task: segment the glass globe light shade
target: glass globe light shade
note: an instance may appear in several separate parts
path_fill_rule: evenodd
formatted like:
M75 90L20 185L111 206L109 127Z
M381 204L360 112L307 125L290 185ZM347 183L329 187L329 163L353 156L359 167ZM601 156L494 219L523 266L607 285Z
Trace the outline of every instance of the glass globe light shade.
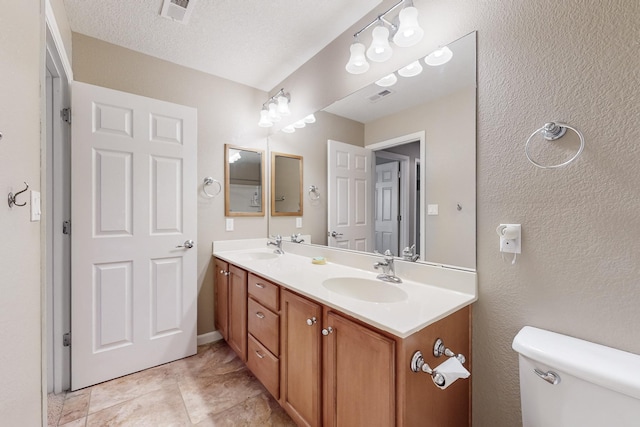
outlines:
M269 127L273 126L273 124L269 118L268 116L269 114L268 110L264 109L260 111L260 119L258 123L259 127Z
M278 114L277 107L275 103L270 103L268 107L269 109L268 117L273 123L277 122L281 120L281 116Z
M307 125L306 124L303 120L298 120L300 121L296 121L293 125L294 128L303 128Z
M388 87L392 86L397 83L397 78L395 74L396 73L391 73L375 82L376 85L383 87Z
M350 48L350 58L348 62L345 67L348 72L352 74L361 74L365 72L369 69L369 64L366 59L365 54L365 45L359 42L354 42Z
M398 69L398 74L403 77L412 77L420 74L423 70L423 68L420 63L417 60L399 70Z
M314 114L311 114L307 116L303 119L304 122L309 124L314 123L316 122L316 118L315 118Z
M366 53L367 57L374 62L383 62L391 58L393 51L389 43L389 29L382 25L374 28L372 35L373 39L371 44Z
M288 116L291 114L289 107L289 100L284 96L282 95L277 98L277 111L278 113L281 117Z
M282 131L286 133L291 133L295 132L295 128L291 125L285 126L287 127L282 128Z
M436 50L428 55L425 59L425 64L432 66L437 66L442 65L450 61L453 56L453 52L446 46Z
M400 23L398 29L393 38L395 44L401 47L409 47L419 43L424 34L423 29L419 26L417 18L418 16L418 12L417 8L412 6L402 9L399 15Z

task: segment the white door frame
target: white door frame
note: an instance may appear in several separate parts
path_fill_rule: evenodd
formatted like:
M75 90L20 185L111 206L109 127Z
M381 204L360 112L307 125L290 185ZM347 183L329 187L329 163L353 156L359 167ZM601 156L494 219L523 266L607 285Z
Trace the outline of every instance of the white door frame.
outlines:
M423 184L421 180L422 176L421 171L422 173L421 160L419 159L415 159L413 167L415 172L416 171L420 170L420 174L416 173L416 176L420 176L419 180L420 184L419 194L413 194L415 211L414 220L414 230L413 241L419 243L416 248L416 253L420 253L422 250L422 243L420 239L423 232L422 228L422 224L420 221L423 215L421 215L422 203L421 195L422 193Z
M410 187L409 182L410 173L409 166L410 160L409 156L379 150L374 152L374 156L392 160L398 161L400 169L400 185L398 189L400 196L399 214L402 219L399 223L398 232L399 230L399 253L395 256L401 256L402 249L408 246L410 225L408 220L409 216L409 204L410 196L409 191Z
M63 334L70 331L70 237L62 234L62 223L70 218L70 126L61 120L60 115L61 110L68 107L70 102L67 68L60 49L61 41L55 37L57 29L47 13L46 38L46 55L45 74L47 78L45 101L46 120L43 121L46 136L42 162L45 166L41 178L41 186L44 190L44 256L45 264L43 281L44 295L43 312L47 314L44 323L47 332L43 334L43 391L59 393L70 388L70 348L63 345Z
M420 160L421 164L425 164L426 148L426 135L425 131L420 131L409 134L400 136L365 146L373 151L377 151L404 144L417 141L420 143ZM425 173L424 168L421 167L420 176L421 185L420 192L420 206L424 209L426 197L424 189L425 177ZM426 217L421 211L420 220L420 228L421 232L420 241L420 245L423 249L425 246L425 233L424 235ZM420 253L420 259L424 261L424 255Z

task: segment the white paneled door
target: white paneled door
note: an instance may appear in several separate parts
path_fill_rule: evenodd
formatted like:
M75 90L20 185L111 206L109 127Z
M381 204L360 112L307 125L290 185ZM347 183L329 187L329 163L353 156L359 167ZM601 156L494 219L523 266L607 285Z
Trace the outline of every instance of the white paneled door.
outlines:
M372 164L372 150L328 139L328 246L369 252L373 250L373 196L372 184L374 180Z
M197 257L196 236L196 189L197 109L95 86L74 82L72 88L72 367L72 386L74 390L191 355L196 352L196 311L197 301L196 266Z
M396 161L392 161L387 163L376 165L375 203L375 250L382 253L389 249L394 256L400 256L399 251L399 181L400 164Z

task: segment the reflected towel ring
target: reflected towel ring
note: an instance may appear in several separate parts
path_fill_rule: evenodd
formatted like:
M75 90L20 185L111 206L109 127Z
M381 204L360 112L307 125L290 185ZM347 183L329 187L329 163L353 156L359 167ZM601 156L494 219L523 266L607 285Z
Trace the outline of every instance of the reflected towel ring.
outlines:
M314 185L311 185L308 192L310 200L314 201L320 199L320 193L318 187Z
M532 133L525 144L525 155L530 162L539 168L548 169L560 168L569 164L579 157L583 150L585 145L585 141L581 132L575 128L566 124L557 122L551 122L546 124L541 128ZM566 129L571 129L577 134L580 140L580 146L575 155L565 162L555 165L543 165L532 159L529 153L529 146L531 141L534 136L540 133L547 141L553 141L561 138L566 133Z
M203 191L205 195L209 198L213 198L220 194L220 193L222 189L221 183L217 180L212 178L213 177L206 177L204 178L203 187ZM214 194L212 194L207 191L207 187L213 184L217 184L218 188L217 192Z

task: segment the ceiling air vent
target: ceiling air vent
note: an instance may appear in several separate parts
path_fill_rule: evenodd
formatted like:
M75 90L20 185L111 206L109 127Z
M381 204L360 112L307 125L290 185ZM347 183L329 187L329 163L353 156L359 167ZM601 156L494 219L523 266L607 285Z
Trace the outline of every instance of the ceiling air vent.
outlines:
M197 0L164 0L162 8L160 15L165 18L178 22L185 24L187 24L191 15L194 6Z
M375 94L368 97L368 100L372 103L374 103L385 97L390 95L394 93L394 92L388 89L385 89Z

